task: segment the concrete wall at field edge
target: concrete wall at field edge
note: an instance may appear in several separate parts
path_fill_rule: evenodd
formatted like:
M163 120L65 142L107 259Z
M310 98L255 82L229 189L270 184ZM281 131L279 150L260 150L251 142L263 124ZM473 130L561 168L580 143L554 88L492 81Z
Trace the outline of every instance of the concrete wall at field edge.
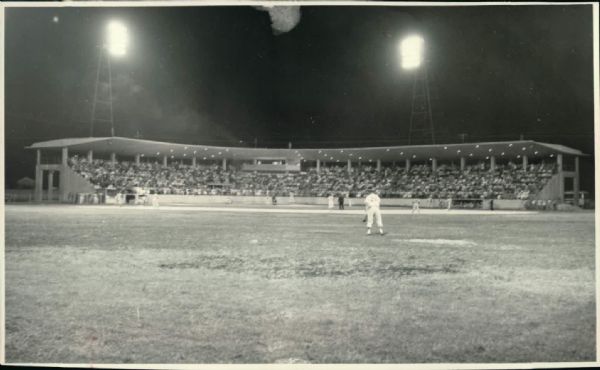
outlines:
M95 191L94 186L86 179L73 170L68 166L62 166L60 176L60 189L63 202L68 202L68 194L70 193L74 194L79 193L94 193Z
M560 184L561 178L559 174L554 174L547 182L539 193L535 197L536 200L556 200L560 199Z
M272 201L270 196L237 196L215 195L158 195L158 200L160 204L211 205L227 204L250 205L271 205ZM327 208L328 200L324 197L296 197L292 198L285 196L277 196L277 205L287 205L291 204L306 205L320 205ZM494 200L494 209L505 210L525 209L525 202L521 200ZM399 198L384 199L382 201L382 206L390 206L410 208L413 203L413 199ZM421 208L442 208L441 203L446 200L431 199L419 199ZM363 207L363 198L345 198L345 205L348 206L350 201L353 206ZM334 200L334 207L338 208L337 197ZM487 203L489 208L489 200Z

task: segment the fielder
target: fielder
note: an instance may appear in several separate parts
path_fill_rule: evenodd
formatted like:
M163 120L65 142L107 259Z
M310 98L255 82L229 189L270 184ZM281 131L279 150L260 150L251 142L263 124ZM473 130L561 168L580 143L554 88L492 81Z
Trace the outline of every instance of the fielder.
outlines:
M415 213L419 214L420 212L420 201L418 200L414 200L412 205L412 209L411 213L413 214Z
M367 235L371 235L371 227L373 223L373 218L375 218L375 221L379 229L379 234L384 236L382 218L380 208L380 198L375 192L368 195L365 199L365 203L367 218Z
M328 199L328 209L333 209L334 207L334 198L332 194L330 194L327 199Z
M156 193L154 193L151 198L151 203L152 207L156 208L159 207L158 197Z

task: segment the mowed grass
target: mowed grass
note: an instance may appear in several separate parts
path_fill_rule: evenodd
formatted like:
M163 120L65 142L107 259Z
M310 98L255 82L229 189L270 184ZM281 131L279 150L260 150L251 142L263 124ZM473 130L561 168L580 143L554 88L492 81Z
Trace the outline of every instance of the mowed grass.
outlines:
M114 207L96 208L65 206L6 206L6 358L8 362L137 363L414 363L595 361L594 213L545 213L526 215L384 215L387 236L365 236L361 215L247 213L151 209L125 210Z

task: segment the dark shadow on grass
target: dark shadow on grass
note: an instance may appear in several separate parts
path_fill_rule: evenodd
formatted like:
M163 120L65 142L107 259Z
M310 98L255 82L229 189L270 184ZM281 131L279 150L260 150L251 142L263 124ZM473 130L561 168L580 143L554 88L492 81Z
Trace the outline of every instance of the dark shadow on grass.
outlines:
M338 277L356 276L380 279L398 278L436 273L447 274L454 274L460 272L460 267L464 264L464 260L457 260L452 263L437 265L425 265L405 264L400 262L360 260L346 261L342 263L338 260L329 259L309 260L299 260L279 258L242 258L230 256L223 256L207 255L196 258L192 261L168 263L163 263L158 266L164 269L197 269L220 270L234 273L257 274L269 279L295 278Z

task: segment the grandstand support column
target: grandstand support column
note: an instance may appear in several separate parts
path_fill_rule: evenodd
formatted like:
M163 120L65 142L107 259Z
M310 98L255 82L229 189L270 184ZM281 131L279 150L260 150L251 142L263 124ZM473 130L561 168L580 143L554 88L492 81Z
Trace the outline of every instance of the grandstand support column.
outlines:
M350 173L351 173L352 168L351 161L349 158L347 161L347 172Z
M47 192L48 196L48 200L50 201L52 200L53 192L53 186L54 170L49 170L48 173L48 188Z
M524 171L527 171L528 163L528 159L527 155L523 155L522 160L522 166Z
M195 167L197 166L197 160L195 156L192 158L192 166Z
M89 150L87 154L87 158L88 162L92 162L93 160L93 151L91 150Z
M320 173L320 159L317 159L316 162L316 169L317 173Z
M436 158L432 158L432 172L434 172L434 174L437 170L437 160Z
M490 156L490 171L494 171L496 168L496 160L495 156Z
M140 154L136 154L135 157L135 164L139 166L140 164Z
M43 176L43 171L41 168L41 150L37 148L36 155L36 161L35 184L35 201L37 202L41 202L42 198Z
M112 152L110 157L111 159L111 164L114 165L116 164L116 153Z
M165 154L163 157L163 167L167 167L168 163L167 162L167 157Z
M225 158L223 158L222 163L222 167L223 171L226 171L227 169L227 159Z
M35 187L35 200L36 202L40 202L42 201L43 185L43 179L44 171L39 167L41 166L36 166Z
M405 162L405 171L407 172L409 171L411 166L411 162L410 159L406 159Z
M579 180L580 182L580 177L579 161L579 157L575 156L574 159L574 167L575 173L573 179L573 185L574 201L574 205L579 206L579 201L580 185Z
M557 158L557 172L559 176L559 192L560 202L564 202L565 198L564 193L564 183L563 162L563 155L558 153Z
M67 147L63 147L62 150L61 163L63 166L67 166L68 164L68 149Z
M466 161L465 157L461 157L460 160L460 169L462 173L465 169L466 165Z
M557 157L557 169L561 174L563 170L563 156L562 154L558 154Z
M62 150L61 163L61 168L59 172L59 201L65 201L67 197L64 184L66 183L66 168L68 165L68 148L63 146ZM51 196L49 196L49 200L52 200ZM51 187L48 188L51 189Z
M381 171L381 160L379 159L377 159L377 167L376 167L378 172Z

